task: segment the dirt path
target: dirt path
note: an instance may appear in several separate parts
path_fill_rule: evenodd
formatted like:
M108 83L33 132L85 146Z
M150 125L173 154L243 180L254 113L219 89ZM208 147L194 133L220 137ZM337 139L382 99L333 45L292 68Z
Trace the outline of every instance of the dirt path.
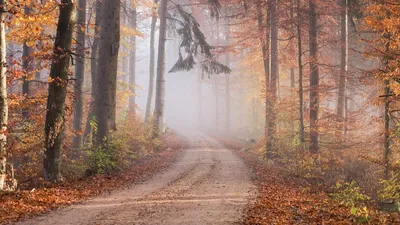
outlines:
M190 137L193 148L186 149L181 159L166 171L156 175L148 181L133 185L129 188L115 192L109 195L93 199L84 204L71 207L53 212L44 216L27 221L16 223L20 225L46 225L51 224L74 225L90 225L133 224L137 225L176 224L240 224L243 208L254 195L255 189L250 180L247 168L240 159L231 152L225 149L215 141L201 134L195 134Z

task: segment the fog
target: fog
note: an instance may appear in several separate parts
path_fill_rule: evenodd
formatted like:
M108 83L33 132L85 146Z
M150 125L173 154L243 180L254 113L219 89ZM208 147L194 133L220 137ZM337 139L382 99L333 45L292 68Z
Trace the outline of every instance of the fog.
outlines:
M235 66L231 65L232 73L228 75L223 74L210 76L203 74L198 66L193 70L185 72L170 73L168 72L173 66L178 58L178 48L180 40L174 34L169 33L166 49L166 83L165 106L165 121L168 128L181 132L194 131L217 131L216 111L215 79L218 79L218 131L225 131L226 118L225 117L226 112L225 101L225 76L236 76ZM149 82L149 43L148 38L138 38L137 58L136 83L138 88L137 91L137 106L139 109L139 114L144 117L147 99ZM231 119L230 124L243 125L243 123L238 123L240 114L244 113L242 108L233 109L240 104L232 99L231 108ZM142 28L142 32L149 33L149 20Z

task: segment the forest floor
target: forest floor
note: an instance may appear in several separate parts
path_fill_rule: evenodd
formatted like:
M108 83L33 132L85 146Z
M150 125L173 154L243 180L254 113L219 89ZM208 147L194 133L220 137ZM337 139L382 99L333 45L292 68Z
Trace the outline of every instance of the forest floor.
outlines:
M20 225L60 224L69 225L99 224L103 225L112 224L242 224L246 207L256 195L256 187L252 184L250 172L240 158L214 140L201 134L196 134L189 138L191 147L184 150L183 155L171 166L163 172L158 173L147 180L134 183L130 186L92 199L82 204L72 206L64 209L56 210L42 216L16 223Z
M400 217L399 213L381 211L372 205L368 206L368 210L362 216L358 216L351 213L351 207L342 205L341 202L330 197L329 188L316 184L312 180L296 176L289 172L282 166L278 164L266 161L261 159L251 151L251 145L247 145L240 141L236 141L232 139L215 136L215 139L222 144L225 148L230 149L243 160L251 172L251 178L257 189L257 198L246 207L246 215L243 221L244 225L295 224L330 224L334 225L339 224L400 224Z

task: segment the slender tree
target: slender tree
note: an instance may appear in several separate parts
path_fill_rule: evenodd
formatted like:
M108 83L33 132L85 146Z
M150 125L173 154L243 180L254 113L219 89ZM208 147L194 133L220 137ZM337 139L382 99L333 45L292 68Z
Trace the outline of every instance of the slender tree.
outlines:
M85 76L85 49L86 45L85 41L86 31L85 32L86 26L86 0L78 0L77 23L78 27L77 32L77 43L76 52L77 56L75 68L75 96L76 94L75 103L73 129L78 132L73 140L73 148L80 148L83 142L82 136L80 133L82 129L83 107L83 87Z
M30 81L29 74L31 69L30 66L32 60L31 60L33 49L29 46L27 45L27 41L25 41L23 45L22 67L24 74L23 78L22 90L22 94L25 99L28 99L31 93L30 92ZM22 111L22 115L24 118L28 118L29 114L28 110L25 107ZM31 11L30 7L27 5L25 5L24 10L25 15L29 15Z
M268 9L266 18L264 21L264 15L262 10L264 5L262 1L260 0L257 3L257 15L258 27L260 35L261 46L263 58L264 71L265 83L265 138L268 142L269 136L269 124L270 100L268 92L269 92L270 78L270 23L271 14L269 10L271 4L267 4ZM266 146L265 153L265 158L270 158L270 152L267 144Z
M298 60L298 81L299 85L298 89L299 99L299 136L300 148L303 149L304 147L305 140L304 127L304 110L303 103L304 105L303 94L303 69L302 56L303 52L302 47L302 24L301 9L301 5L300 0L297 0L297 36L298 52L297 56Z
M45 136L44 169L44 178L48 181L59 181L61 178L60 168L63 142L63 136L65 125L65 101L67 93L67 89L70 61L71 45L75 22L73 14L74 10L74 1L70 0L62 0L59 7L60 11L55 42L53 51L54 59L51 67L48 93L47 110L45 126Z
M136 37L135 35L130 38L131 50L129 54L129 87L131 94L129 98L129 111L132 116L135 116L136 112L136 86L135 88L136 82ZM134 6L131 11L130 24L132 29L137 29L137 13L136 6Z
M225 127L226 131L229 131L230 127L231 117L230 112L231 114L231 95L230 80L230 76L229 74L225 74L225 99L226 117L226 121ZM225 44L228 48L229 44L229 35L230 31L229 18L229 13L228 6L226 6L225 9L225 36ZM229 67L230 61L230 53L226 51L225 56L225 65Z
M270 0L269 10L271 17L271 27L270 25L271 33L270 37L271 41L271 50L270 63L271 69L270 74L270 82L268 96L270 99L269 115L268 126L268 134L269 136L267 140L267 152L271 153L275 146L276 124L276 119L275 110L277 98L277 85L279 73L278 50L278 29L279 24L278 11L278 0Z
M147 101L146 106L145 117L145 121L148 122L151 114L152 105L153 101L154 88L155 68L155 35L156 31L157 17L156 10L157 9L153 8L151 23L150 42L150 51L149 58L150 56L149 71L149 84ZM158 0L154 0L154 1L155 6L158 2Z
M116 129L116 92L117 78L118 58L120 42L120 14L121 4L120 0L110 0L106 1L103 1L102 14L99 37L100 35L97 71L97 75L96 82L97 80L95 100L95 112L97 123L97 131L95 140L97 145L106 144L110 138L110 132Z
M339 85L337 109L338 123L344 123L345 119L345 105L346 97L345 93L346 89L347 65L348 61L348 22L347 24L348 13L347 0L340 0L340 66Z
M6 165L7 167L7 135L8 113L8 99L7 92L6 59L6 24L5 26L6 20L5 21L6 11L6 6L7 0L0 0L0 58L1 62L0 69L0 132L1 130L0 137L0 191L5 188L5 182L7 174Z
M214 76L214 88L215 106L215 131L218 132L219 128L220 120L219 122L220 115L219 96L219 84L220 86L219 78L218 76ZM216 45L219 46L220 44L220 26L219 21L217 21L216 30L215 29L216 41Z
M319 153L319 144L318 142L319 136L317 124L318 120L319 106L319 70L317 61L318 37L317 17L316 6L316 0L309 0L309 38L310 68L310 116L310 153Z
M88 143L92 132L92 127L91 123L95 118L95 105L94 101L97 94L97 67L99 46L99 42L100 24L102 17L102 10L103 0L95 0L95 23L92 46L91 47L91 57L90 61L91 75L91 98L93 102L91 103L89 111L87 118L85 132L84 137L85 135L85 143Z
M158 50L157 71L156 89L155 112L154 110L153 136L157 137L163 129L164 125L163 117L164 119L164 110L165 104L164 106L165 86L165 52L167 24L166 22L167 18L167 10L168 0L160 0L159 17L160 21L159 38Z
M291 5L289 10L290 16L291 25L290 28L292 32L297 32L294 30L296 30L295 26L296 22L294 18L295 2L296 1L292 0L290 1ZM295 68L291 67L290 68L290 86L293 90L295 87Z
M384 82L385 105L384 106L384 134L384 158L383 156L384 162L384 174L387 179L389 176L389 172L390 162L389 158L390 152L390 100L389 98L391 93L390 88L390 82L387 78Z

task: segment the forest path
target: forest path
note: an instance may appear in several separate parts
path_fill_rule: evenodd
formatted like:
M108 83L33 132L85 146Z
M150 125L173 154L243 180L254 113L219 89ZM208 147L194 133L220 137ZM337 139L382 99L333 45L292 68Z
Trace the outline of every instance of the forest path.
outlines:
M157 174L147 181L133 185L126 189L117 191L105 196L95 198L83 204L69 207L65 209L55 211L43 216L15 224L22 225L46 225L51 224L74 225L112 225L119 224L152 225L163 224L167 225L184 224L198 225L203 224L240 224L246 204L254 197L256 188L251 184L249 171L242 161L230 151L224 148L214 140L204 135L197 133L189 137L192 147L185 150L182 157L166 171Z

